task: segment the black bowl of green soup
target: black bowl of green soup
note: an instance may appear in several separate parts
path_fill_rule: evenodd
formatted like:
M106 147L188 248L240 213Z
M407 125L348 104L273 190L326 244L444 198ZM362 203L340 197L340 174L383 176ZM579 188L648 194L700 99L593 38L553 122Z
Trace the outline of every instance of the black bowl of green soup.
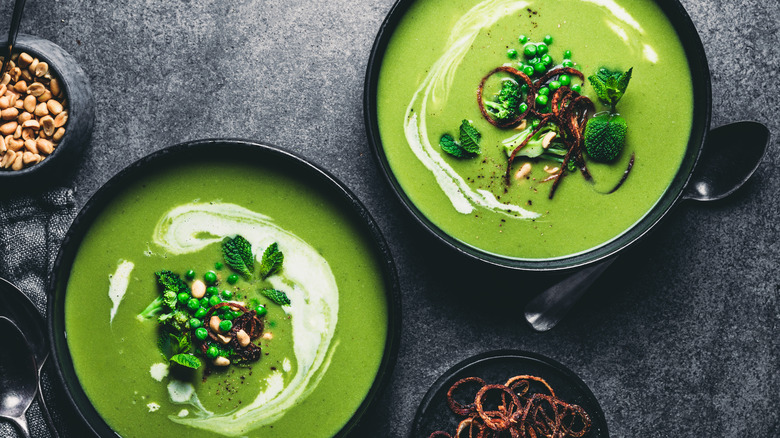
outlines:
M444 243L467 255L495 265L530 271L555 271L571 269L609 257L638 239L659 222L681 197L697 161L710 123L711 95L709 72L701 41L688 15L677 0L525 0L398 0L381 27L369 61L364 99L365 120L371 146L396 195L418 221Z
M69 398L88 425L99 436L148 437L171 436L206 437L343 437L357 424L388 379L396 359L400 328L400 307L397 276L387 245L369 214L353 194L328 173L298 157L273 147L240 140L205 140L171 146L135 162L103 185L76 217L61 248L49 284L48 318L53 357Z

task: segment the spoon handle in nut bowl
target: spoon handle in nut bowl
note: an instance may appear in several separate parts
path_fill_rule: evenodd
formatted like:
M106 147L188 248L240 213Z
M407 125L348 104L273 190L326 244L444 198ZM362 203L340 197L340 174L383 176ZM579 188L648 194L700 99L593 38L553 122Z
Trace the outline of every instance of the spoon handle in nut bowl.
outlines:
M0 72L1 74L5 70L7 63L10 58L13 48L16 42L16 39L20 25L21 19L25 5L26 0L16 0L10 25L8 38L6 46L3 52L3 63Z

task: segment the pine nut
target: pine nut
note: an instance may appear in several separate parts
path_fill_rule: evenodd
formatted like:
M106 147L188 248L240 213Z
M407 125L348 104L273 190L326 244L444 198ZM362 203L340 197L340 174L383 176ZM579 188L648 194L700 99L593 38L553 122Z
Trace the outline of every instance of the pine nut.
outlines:
M13 138L12 136L7 136L5 139L6 145L9 150L17 151L21 150L24 145L24 141L20 139Z
M53 151L54 150L54 146L52 142L46 139L37 138L36 142L36 146L39 153L45 153L46 155L50 155Z
M24 143L24 148L31 152L38 153L38 149L36 144L36 140L25 140Z
M0 126L0 132L4 135L12 135L15 131L18 125L19 124L15 121L11 121L1 125Z
M236 334L236 338L240 346L245 347L251 342L249 335L242 329L243 330L239 330Z
M67 111L63 111L55 117L55 125L56 127L60 127L64 126L68 119L68 113Z
M213 331L217 333L221 333L221 330L219 329L219 325L221 321L219 317L215 315L212 315L209 322L209 326L212 330Z
M45 86L42 83L38 82L33 82L30 86L26 88L26 91L33 96L38 97L42 95L46 90Z
M523 164L523 166L516 172L515 177L515 179L521 180L520 179L524 178L530 174L532 167L530 163L527 162Z
M22 126L23 128L27 128L40 129L40 124L37 119L33 119L23 122Z
M19 111L15 108L7 108L0 111L0 117L4 120L12 120L17 118L19 114Z
M49 85L51 91L54 96L59 97L61 92L60 81L57 79L52 79Z
M11 167L12 170L17 171L21 170L23 167L23 154L19 153L17 153L14 161L12 166Z
M41 95L37 97L38 101L41 102L46 102L52 98L52 94L49 90L45 90Z
M213 363L215 366L219 366L222 367L230 365L230 360L227 358L222 356L218 356L218 357L214 359Z
M553 131L549 131L543 138L542 141L542 145L544 149L547 149L550 145L551 141L556 137L557 133Z
M23 102L23 107L26 111L31 113L35 110L37 102L36 98L32 95L27 95L29 96L26 96Z
M47 104L42 102L36 106L34 113L36 116L41 117L48 115L49 113L48 109Z
M15 159L16 153L16 152L12 150L8 150L3 157L3 159L1 163L0 161L0 166L4 168L9 168L13 163Z
M63 108L61 104L58 101L54 100L50 100L46 102L46 103L49 113L53 114L55 116L61 112L62 112Z
M18 116L17 121L20 124L22 124L29 120L30 120L34 117L28 112L23 112Z
M22 130L22 139L26 141L27 140L35 140L35 131L30 128L26 128Z
M37 66L35 67L34 72L36 77L41 77L48 73L49 67L47 63L45 62L39 62Z
M39 162L41 157L38 154L29 152L25 152L23 155L23 162L25 165L32 164Z
M4 167L2 168L7 169L13 164L15 159L16 159L16 152L13 151L9 149L3 156L3 160L4 161L0 162L0 167Z
M30 66L34 59L32 56L25 52L23 52L18 56L17 61L19 66L23 68L26 68Z
M193 298L199 299L204 297L206 292L206 284L199 280L195 280L191 287L191 294ZM44 125L44 119L41 119L41 122L44 127L44 131L46 128L46 124L48 124L48 120ZM52 129L54 128L54 123L52 118ZM49 115L48 119L51 119Z

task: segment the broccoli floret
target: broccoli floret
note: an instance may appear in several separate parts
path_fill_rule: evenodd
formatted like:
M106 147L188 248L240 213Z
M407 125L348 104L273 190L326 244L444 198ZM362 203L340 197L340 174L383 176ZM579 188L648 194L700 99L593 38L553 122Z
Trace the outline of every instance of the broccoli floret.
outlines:
M547 151L543 145L543 138L549 132L558 132L557 126L552 124L548 124L537 133L516 155L532 158L539 157L545 155L546 157L548 151L553 148L560 147L558 143L551 143ZM507 156L511 156L512 152L531 134L536 127L531 124L526 128L517 134L503 141L504 149ZM563 156L567 152L563 149Z
M158 317L158 322L163 325L169 327L178 332L186 331L190 317L188 313L182 310L175 310L171 312L163 314Z
M519 85L512 80L507 79L503 81L501 89L494 101L485 101L484 105L494 118L498 120L509 120L515 118L518 114L518 108L522 101L522 92Z
M153 317L159 314L163 311L163 296L158 296L141 312L137 316L138 320L148 319Z
M181 279L179 275L172 272L168 270L163 270L155 273L157 277L159 284L163 286L166 291L171 291L177 294L181 292L191 293L189 286Z
M596 161L603 162L610 162L615 160L620 154L624 146L627 131L627 127L625 119L618 115L602 115L591 118L587 123L584 133L584 143L586 151L589 157Z
M158 315L164 312L169 312L175 310L177 302L177 297L179 292L184 292L191 293L190 289L179 276L179 275L167 270L163 270L155 273L159 284L163 286L163 293L150 303L137 317L140 320L148 319Z

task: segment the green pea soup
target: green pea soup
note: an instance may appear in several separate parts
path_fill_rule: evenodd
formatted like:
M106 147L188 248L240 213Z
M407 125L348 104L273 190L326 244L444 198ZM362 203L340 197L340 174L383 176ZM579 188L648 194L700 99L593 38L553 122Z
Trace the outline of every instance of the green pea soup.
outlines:
M370 392L381 365L388 337L389 315L383 259L365 225L337 194L306 175L293 174L274 165L274 160L251 165L234 160L176 162L151 172L122 189L95 218L79 246L69 276L64 303L67 344L79 382L95 409L111 428L124 438L170 436L331 437L348 422ZM160 293L154 273L166 268L182 275L192 268L200 280L209 269L217 273L219 290L229 290L235 301L257 300L266 306L265 336L259 340L263 356L250 366L214 367L211 375L204 375L205 365L195 372L169 365L157 347L159 332L157 320L137 317ZM287 291L293 303L284 309L259 293L260 283L242 278L232 285L225 280L233 272L228 266L216 267L221 260L221 238L240 233L249 239L259 260L266 246L275 240L286 256L281 272L268 278L274 288Z
M377 118L383 151L391 171L404 193L425 218L451 237L482 252L517 260L537 260L561 258L584 252L615 239L643 218L664 194L681 165L691 135L693 96L691 75L685 53L675 29L655 2L648 0L483 0L418 0L411 5L392 34L382 61L377 88ZM496 67L506 64L516 67L525 60L520 35L538 43L550 34L549 56L560 66L565 51L571 51L571 60L586 78L602 68L623 71L633 68L631 83L617 108L629 125L625 148L615 163L586 162L595 182L588 182L577 172L566 174L551 200L549 175L556 170L554 161L515 158L513 174L527 161L533 167L527 179L504 181L507 157L501 142L518 131L496 128L482 117L476 98L479 81ZM457 138L460 123L469 119L481 133L481 155L470 159L457 159L442 152L438 141L446 132ZM571 84L581 84L583 93L595 103L597 112L606 111L588 82L574 77ZM607 194L621 179L633 154L635 158L633 168L620 190ZM492 91L485 89L485 99L490 99Z

